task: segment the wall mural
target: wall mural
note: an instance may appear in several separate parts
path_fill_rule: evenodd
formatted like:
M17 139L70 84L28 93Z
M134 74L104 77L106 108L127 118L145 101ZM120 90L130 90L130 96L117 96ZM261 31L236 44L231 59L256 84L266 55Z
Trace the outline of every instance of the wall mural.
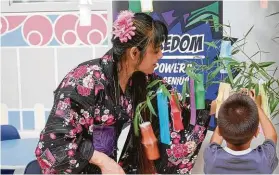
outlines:
M182 91L183 82L190 80L185 71L187 63L194 62L198 64L209 64L213 62L218 54L218 49L209 46L212 42L216 43L216 47L219 49L222 37L222 30L219 25L223 23L223 1L170 1L172 2L164 1L153 1L153 10L150 14L153 18L161 21L165 23L169 32L167 41L163 46L163 57L156 66L155 71L158 75L162 76L165 80L180 92ZM113 3L113 17L116 18L118 12L122 10L129 9L135 12L141 12L137 5L141 5L139 1L129 0L131 1L118 1ZM211 100L215 99L218 89L218 85L214 84L209 87L206 92L206 98ZM212 127L216 126L213 116L210 125ZM222 74L218 74L215 79L220 79ZM207 72L202 72L206 78L207 76Z
M18 13L12 14L8 13L1 16L1 42L0 47L12 47L45 46L71 46L94 45L98 44L107 45L108 41L107 12L92 12L91 21L92 26L79 26L79 17L78 12L65 13L53 12L43 14L33 13L28 14L22 13L24 14Z

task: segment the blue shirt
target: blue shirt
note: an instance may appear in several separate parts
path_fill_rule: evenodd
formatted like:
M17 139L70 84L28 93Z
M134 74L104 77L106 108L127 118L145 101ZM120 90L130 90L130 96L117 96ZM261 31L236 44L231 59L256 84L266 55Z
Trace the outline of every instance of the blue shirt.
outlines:
M276 146L274 142L270 140L266 140L263 144L259 146L255 149L249 149L242 151L234 151L226 147L225 149L218 144L214 143L209 144L206 148L204 154L204 173L207 174L271 174L278 165L278 160L276 152Z

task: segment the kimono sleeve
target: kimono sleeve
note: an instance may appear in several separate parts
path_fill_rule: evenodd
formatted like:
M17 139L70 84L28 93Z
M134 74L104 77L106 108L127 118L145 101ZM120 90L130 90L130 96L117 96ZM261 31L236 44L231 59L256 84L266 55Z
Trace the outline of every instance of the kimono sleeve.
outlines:
M82 86L79 82L83 79L81 75L85 74L78 68L65 78L56 92L55 97L54 104L45 127L41 132L39 141L35 151L38 162L44 174L53 174L72 173L76 174L82 171L82 170L88 163L94 152L94 147L92 141L88 136L92 135L93 129L93 118L91 115L93 110L87 99L94 99L94 89ZM93 104L94 100L90 103Z

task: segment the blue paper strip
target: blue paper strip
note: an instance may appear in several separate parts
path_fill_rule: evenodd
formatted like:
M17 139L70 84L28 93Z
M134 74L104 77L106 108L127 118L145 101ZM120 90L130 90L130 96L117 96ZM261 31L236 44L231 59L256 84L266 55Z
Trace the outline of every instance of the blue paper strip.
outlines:
M160 138L162 143L167 144L169 145L171 141L170 138L169 118L168 102L167 97L161 92L163 91L158 91L157 94L157 102L159 114L160 132Z
M232 48L231 41L228 41L222 40L221 45L219 57L224 58L232 58ZM223 61L223 63L227 69L228 61ZM225 69L220 70L221 73L227 73L227 70Z

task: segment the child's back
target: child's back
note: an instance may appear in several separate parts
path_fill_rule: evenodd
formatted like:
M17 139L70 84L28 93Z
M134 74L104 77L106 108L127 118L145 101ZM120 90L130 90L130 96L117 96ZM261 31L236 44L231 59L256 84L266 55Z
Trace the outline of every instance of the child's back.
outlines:
M263 145L257 146L259 147L253 150L251 148L241 151L233 151L227 147L223 148L219 145L215 143L210 144L206 149L204 154L205 164L204 170L205 174L260 174L258 173L264 174L268 174L272 173L278 164L278 160L276 154L274 142L270 140L266 140Z
M256 104L249 96L240 94L234 94L223 103L218 114L218 125L211 139L210 144L205 150L204 157L205 164L204 169L205 174L259 174L257 173L266 174L272 173L278 164L278 159L276 153L276 147L277 135L273 126L270 121L265 115L261 109L258 110ZM263 144L252 150L250 147L251 140L258 134L258 130L259 120L261 124L266 138ZM219 145L221 145L224 137L225 141L226 139L227 147L223 148Z

